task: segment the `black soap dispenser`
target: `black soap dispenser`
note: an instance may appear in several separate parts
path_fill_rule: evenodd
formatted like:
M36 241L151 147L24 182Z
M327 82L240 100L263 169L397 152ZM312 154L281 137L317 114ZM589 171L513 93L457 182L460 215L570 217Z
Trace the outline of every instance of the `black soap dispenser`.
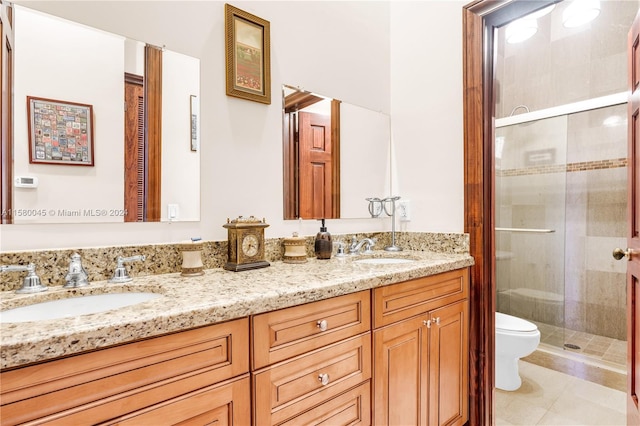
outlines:
M330 259L331 257L333 245L332 244L332 238L325 225L325 219L321 219L322 224L320 230L317 234L315 240L315 254L318 259Z

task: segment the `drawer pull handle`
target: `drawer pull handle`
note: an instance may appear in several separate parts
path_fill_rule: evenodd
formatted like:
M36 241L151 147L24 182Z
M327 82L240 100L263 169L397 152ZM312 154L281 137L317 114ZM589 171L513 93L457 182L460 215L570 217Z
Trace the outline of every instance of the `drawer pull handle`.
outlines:
M326 320L318 320L317 323L317 327L322 331L326 331L328 327L328 324Z
M318 379L321 383L324 386L328 384L330 379L328 374L324 373L325 374L319 374Z

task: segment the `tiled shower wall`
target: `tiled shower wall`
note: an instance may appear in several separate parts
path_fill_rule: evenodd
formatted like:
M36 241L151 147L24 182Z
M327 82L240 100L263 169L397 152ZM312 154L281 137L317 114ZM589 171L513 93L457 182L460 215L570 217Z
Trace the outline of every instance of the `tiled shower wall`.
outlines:
M625 263L611 258L614 247L625 247L627 189L626 104L496 129L496 227L551 229L553 233L531 233L496 231L498 310L541 322L618 339L626 339L625 302ZM570 2L558 3L552 13L538 19L538 32L524 43L508 44L504 42L504 27L498 33L496 117L503 117L563 105L627 91L627 33L638 10L638 1L602 1L600 15L592 23L570 30L562 26L562 13Z
M497 227L534 229L542 232L497 231L498 258L497 262L498 310L525 318L570 329L624 340L626 336L625 263L614 260L611 254L614 248L625 246L627 195L626 138L625 104L498 129L497 133L504 143L496 174L497 200ZM527 166L527 160L538 151L547 153L548 165ZM602 125L607 118L613 125Z

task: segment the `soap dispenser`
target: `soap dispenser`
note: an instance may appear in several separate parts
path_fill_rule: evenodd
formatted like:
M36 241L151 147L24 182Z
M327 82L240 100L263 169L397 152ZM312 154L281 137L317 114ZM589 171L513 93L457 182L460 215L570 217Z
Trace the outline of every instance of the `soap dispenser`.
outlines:
M315 240L315 254L318 259L330 259L331 257L333 247L331 234L327 230L325 223L325 219L321 219L322 224L320 230L317 234Z

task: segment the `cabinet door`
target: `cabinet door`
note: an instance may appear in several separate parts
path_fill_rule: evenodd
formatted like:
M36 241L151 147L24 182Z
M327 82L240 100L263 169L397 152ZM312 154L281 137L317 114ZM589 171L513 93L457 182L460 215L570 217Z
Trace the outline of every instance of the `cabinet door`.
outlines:
M369 331L371 327L370 302L370 291L365 291L359 292L288 308L257 315L252 318L252 351L253 369L258 369L328 345Z
M277 364L254 373L254 397L255 425L280 424L306 411L371 378L371 334L367 333ZM325 409L320 409L316 414Z
M379 425L427 425L428 416L426 403L429 399L428 376L429 359L428 344L428 336L429 330L425 324L428 315L417 316L378 330L374 331L374 369L373 390L374 407L372 424Z
M306 411L295 417L277 425L278 426L319 425L334 426L367 426L371 425L370 418L371 414L370 409L370 382L366 381L360 385L329 400L322 404Z
M236 320L141 341L4 372L0 373L0 410L3 424L14 424L30 422L51 425L94 424L141 409L247 372L249 368L248 344L249 340L248 317Z
M106 422L105 425L125 425L138 426L173 425L188 426L212 425L229 426L234 425L245 426L250 424L250 382L248 375L243 378L236 379L212 386L207 387L149 408L112 421Z
M467 404L468 392L468 301L463 301L430 312L431 325L430 329L429 356L429 388L431 392L429 399L429 425L462 425L468 420L468 408Z

